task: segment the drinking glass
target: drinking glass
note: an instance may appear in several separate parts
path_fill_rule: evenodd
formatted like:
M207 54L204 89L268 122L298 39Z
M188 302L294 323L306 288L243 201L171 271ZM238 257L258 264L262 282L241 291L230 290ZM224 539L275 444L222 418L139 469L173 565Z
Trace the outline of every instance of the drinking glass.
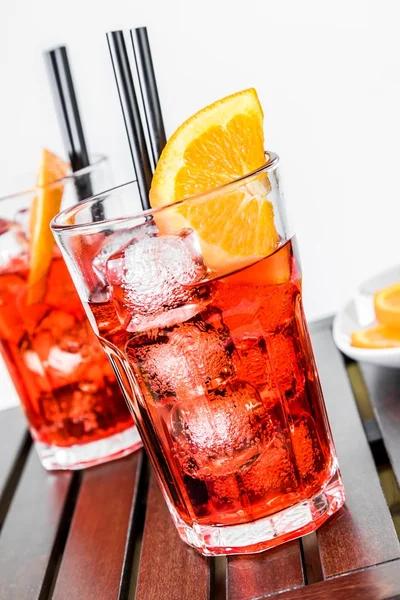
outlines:
M111 367L87 320L80 300L58 248L55 243L51 265L47 275L45 294L39 302L29 298L30 253L29 249L30 207L38 189L32 189L0 198L0 351L18 394L42 463L46 469L74 469L92 465L127 454L141 445L139 435L120 391ZM48 186L62 190L62 203L64 207L74 203L86 193L106 189L110 184L110 172L107 157L93 157L92 165Z
M278 169L279 157L270 151L265 166L236 181L168 206L132 216L132 204L137 201L136 184L122 186L61 213L52 221L52 228L95 332L111 360L149 456L171 514L182 539L205 555L230 554L261 551L315 530L344 504L344 492L302 305L300 267L294 238L287 221ZM239 257L231 249L238 240L252 240L252 248L268 248L263 255ZM252 216L255 205L266 219L262 230ZM240 198L240 212L221 211ZM98 222L93 216L100 207L106 220ZM210 233L211 224L219 223L214 238Z

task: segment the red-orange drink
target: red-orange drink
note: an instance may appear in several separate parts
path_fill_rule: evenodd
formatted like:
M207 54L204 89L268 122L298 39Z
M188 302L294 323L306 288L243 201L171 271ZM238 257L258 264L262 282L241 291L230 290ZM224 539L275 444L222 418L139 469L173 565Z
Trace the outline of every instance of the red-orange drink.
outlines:
M128 321L126 330L121 325L121 312L118 308L119 290L114 286L113 302L89 302L88 308L95 317L99 336L113 352L117 364L126 361L120 372L142 435L151 444L153 463L165 487L167 498L177 511L176 524L185 538L185 525L207 527L245 524L267 517L318 496L324 487L330 489L332 505L320 498L308 508L313 517L301 530L302 534L312 531L344 501L322 396L303 313L301 298L301 281L292 241L288 241L275 254L232 274L217 278L192 289L191 304L198 303L190 319L184 307L176 310L175 317L165 326L149 328L146 332L136 331ZM277 266L287 263L290 273L289 281L278 284L270 283L275 275ZM277 538L252 545L253 551L276 545ZM134 400L126 378L127 370L136 383ZM201 548L203 552L230 553L215 546ZM245 550L248 545L244 539L233 551ZM109 265L121 258L121 254L110 258ZM293 537L293 531L288 531L287 540ZM283 533L278 541L286 539Z
M168 142L154 173L150 197L154 210L136 216L133 209L137 188L134 183L119 187L57 216L51 224L92 324L116 370L172 516L182 539L206 555L261 551L314 530L343 505L344 493L301 302L301 275L286 214L278 167L279 157L263 151L262 112L255 90L245 90L207 107L185 122ZM107 218L96 223L91 214L99 209ZM103 259L100 271L95 263L99 254Z
M99 440L132 427L132 419L116 382L112 369L87 320L82 306L63 259L59 256L53 259L48 278L48 290L43 302L29 306L26 301L28 266L24 260L14 260L8 266L6 272L0 270L0 330L1 352L20 397L35 439L49 446L67 447Z
M93 191L107 185L107 160L103 157L95 157L90 167L71 174L69 164L46 149L43 149L35 187L0 199L0 351L20 398L35 445L43 465L48 469L73 469L89 466L127 454L141 445L138 434L117 384L112 368L93 333L65 264L51 234L50 221L59 211L62 204L67 206L78 201L77 190L82 191L89 177Z
M109 362L90 326L64 261L56 248L47 277L46 291L42 301L30 304L27 297L30 262L29 245L23 228L16 222L0 219L0 352L17 391L42 463L47 469L68 468L80 468L122 456L140 446L140 439Z

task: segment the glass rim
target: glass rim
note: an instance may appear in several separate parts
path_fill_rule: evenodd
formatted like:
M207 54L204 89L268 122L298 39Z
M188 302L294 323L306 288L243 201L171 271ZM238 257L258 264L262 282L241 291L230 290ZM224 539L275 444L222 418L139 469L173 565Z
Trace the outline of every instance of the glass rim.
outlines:
M84 175L89 174L108 160L108 156L100 153L94 153L89 157L93 160L90 165L74 172L70 172L65 176L51 182L43 186L37 186L33 185L32 187L6 194L0 197L0 203L17 198L21 198L26 195L30 195L39 189L45 189L60 184L60 182L65 182L72 181Z
M93 221L85 223L66 223L71 215L89 208L98 201L104 199L105 195L112 194L133 184L137 184L136 180L133 180L104 191L89 198L62 211L51 220L50 227L53 232L58 233L65 231L71 232L79 230L80 231L87 229L99 228L107 223L121 223L146 218L158 212L172 207L176 207L185 202L195 201L213 194L228 190L247 180L256 176L260 173L271 171L278 166L280 159L278 154L272 151L265 151L266 162L255 170L229 182L203 192L186 197L176 202L134 213L132 215L112 218L99 221Z

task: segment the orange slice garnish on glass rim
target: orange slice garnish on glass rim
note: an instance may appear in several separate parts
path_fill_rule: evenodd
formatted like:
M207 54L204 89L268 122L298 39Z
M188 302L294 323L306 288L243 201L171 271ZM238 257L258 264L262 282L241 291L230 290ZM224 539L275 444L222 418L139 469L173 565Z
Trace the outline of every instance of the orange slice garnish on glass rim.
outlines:
M256 170L265 164L263 125L263 112L255 89L248 89L222 99L201 110L181 125L168 142L156 167L150 193L151 207L162 207L227 184ZM172 232L188 227L197 232L206 264L211 270L219 272L235 269L269 255L279 246L279 237L275 226L273 206L267 198L270 188L268 177L262 174L253 184L212 192L205 197L193 198L174 207L155 214L155 219L162 232ZM290 272L288 253L284 253L283 261L275 261L275 282L288 280Z
M42 152L41 162L37 180L37 191L32 203L30 217L30 269L28 282L27 303L31 305L42 301L46 292L46 278L52 260L54 244L55 242L50 227L51 219L59 212L63 193L63 184L60 180L67 175L70 165L45 149Z
M400 283L396 283L377 292L374 297L374 307L377 321L381 324L400 329Z
M387 326L379 324L366 329L357 331L351 334L351 345L355 347L367 349L383 349L396 348L400 347L400 330L394 329Z

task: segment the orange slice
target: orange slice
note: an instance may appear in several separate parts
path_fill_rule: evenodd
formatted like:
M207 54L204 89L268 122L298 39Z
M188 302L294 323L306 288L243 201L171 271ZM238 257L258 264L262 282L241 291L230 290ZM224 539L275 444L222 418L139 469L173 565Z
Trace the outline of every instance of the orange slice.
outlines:
M63 184L60 180L68 174L69 164L65 162L44 148L37 180L38 190L31 207L30 228L30 270L28 284L27 304L31 305L42 301L46 292L46 279L53 255L54 239L49 226L53 217L59 212L63 193Z
M205 262L211 270L225 271L242 266L272 253L279 244L279 237L275 227L273 206L267 198L270 188L268 177L264 174L258 174L251 183L232 186L218 190L214 188L231 182L261 167L265 162L263 128L263 112L255 90L248 89L227 97L201 110L181 125L168 142L156 167L150 193L151 207L159 207L178 202L183 199L212 189L209 194L156 213L155 218L161 230L171 232L187 227L194 229L198 234ZM287 281L289 274L288 262L283 277Z
M374 349L384 349L400 347L400 330L393 329L384 325L378 325L362 330L351 333L351 345L355 347Z
M400 283L397 283L381 290L375 294L374 301L375 314L378 322L384 325L400 328Z

